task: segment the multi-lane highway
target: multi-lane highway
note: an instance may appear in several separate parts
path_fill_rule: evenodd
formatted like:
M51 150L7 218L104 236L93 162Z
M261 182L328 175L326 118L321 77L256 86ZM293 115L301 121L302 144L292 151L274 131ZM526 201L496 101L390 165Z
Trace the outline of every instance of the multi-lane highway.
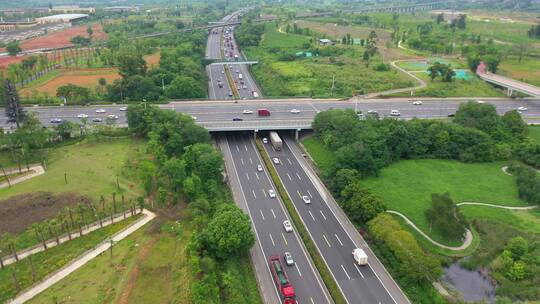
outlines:
M239 125L250 123L254 125L278 123L296 121L301 121L309 124L318 112L330 109L356 109L365 113L370 110L376 110L381 117L389 116L392 109L398 109L401 114L400 118L443 118L455 112L465 99L423 99L423 105L413 105L409 99L370 99L355 101L296 99L286 100L265 100L225 101L193 101L175 102L165 105L160 105L161 108L170 109L190 115L196 118L196 122L204 126L232 123ZM89 115L88 122L97 117L103 118L104 123L107 115L115 115L119 116L117 124L126 124L125 111L119 111L126 105L109 105L111 106L35 107L26 108L27 111L36 113L43 125L51 125L50 120L56 118L78 122L82 120L76 117L79 113ZM499 114L522 107L526 107L527 111L522 111L521 115L528 123L540 123L540 99L484 99L485 102L495 105ZM255 111L260 108L266 108L272 113L269 117L259 117ZM5 117L0 120L0 127L8 128ZM253 114L243 114L243 110L252 110ZM95 113L99 109L105 109L106 113ZM294 109L300 110L296 115L290 112ZM240 118L244 121L231 121L235 118Z
M263 261L258 264L267 265L270 256L277 255L282 259L284 266L283 256L285 252L290 252L295 262L293 266L286 266L285 270L296 291L296 299L298 303L331 303L331 299L317 272L308 256L301 240L294 229L293 232L286 232L283 225L284 220L290 220L278 196L271 198L268 190L276 191L267 173L263 163L250 136L242 134L229 134L223 139L227 144L219 146L226 152L231 155L230 159L226 157L226 161L234 163L228 169L229 178L234 180L230 183L232 187L240 187L241 199L246 205L248 214L251 218L254 230L257 236L257 242L263 253ZM272 278L269 269L265 266L264 271L267 278ZM262 171L257 170L258 165L262 166Z
M379 303L407 303L408 301L387 273L379 271L378 275L372 266L378 263L374 256L370 256L369 266L358 266L354 261L351 254L354 248L361 248L369 252L365 243L356 243L350 234L358 232L347 232L320 193L321 190L316 187L301 165L298 156L294 154L290 146L293 142L285 136L283 146L280 151L276 151L271 143L264 144L266 150L270 157L279 159L279 163L274 166L306 228L328 266L346 299L350 303L366 304ZM304 202L303 196L307 196L309 203ZM377 265L377 269L382 269L382 265ZM379 276L384 276L382 280Z

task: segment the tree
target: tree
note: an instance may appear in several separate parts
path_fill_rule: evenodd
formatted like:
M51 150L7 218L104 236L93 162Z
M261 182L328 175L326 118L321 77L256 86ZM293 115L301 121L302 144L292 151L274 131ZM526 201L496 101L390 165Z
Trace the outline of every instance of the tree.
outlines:
M439 23L444 22L444 15L445 14L441 13L437 15L436 20L437 24L441 24Z
M193 173L200 177L204 181L217 181L221 180L221 174L223 166L223 159L220 153L214 149L214 147L209 144L196 143L187 147L183 156L185 163L185 168L188 173Z
M59 136L61 136L63 140L67 140L67 139L71 138L71 135L77 125L74 123L70 121L65 120L56 126L55 125L55 130Z
M87 30L87 31L89 38L90 42L92 39L93 33L93 29L91 25L88 25Z
M61 86L57 88L56 96L65 98L67 102L85 102L89 101L90 97L90 90L87 88L69 83L69 84Z
M83 46L88 46L91 42L91 38L88 38L78 35L70 39L70 42L76 45Z
M198 98L205 97L205 91L202 86L200 82L189 76L177 75L173 80L165 89L165 95L170 98L179 98L183 99L192 98Z
M217 258L225 259L235 255L239 255L247 251L255 242L255 238L251 226L250 218L240 209L235 204L223 204L217 209L213 218L208 225L204 232L205 242L213 256Z
M449 193L442 194L432 194L432 203L430 209L425 210L425 215L430 224L430 229L433 228L439 232L445 237L451 240L461 240L464 235L468 224L465 218L451 199Z
M26 112L22 106L14 84L9 80L5 80L5 90L4 88L6 105L5 111L8 119L7 122L11 124L16 123L17 129L24 120L25 120L26 116Z
M386 210L386 208L380 199L363 188L359 182L353 182L345 187L341 192L342 199L339 203L352 220L362 224L376 217L377 215Z
M497 72L498 66L500 62L500 58L498 56L492 55L488 55L484 57L484 62L486 63L487 67L490 72L495 73Z
M523 139L528 135L528 126L526 122L522 118L520 114L517 110L512 110L505 113L502 117L502 122L506 131L510 133L512 138Z
M508 242L508 244L506 248L511 254L512 259L514 260L518 260L522 258L528 251L528 249L529 245L527 240L520 236L512 238Z
M126 50L119 53L117 57L118 66L119 70L119 74L125 79L131 76L139 75L142 76L146 75L147 67L146 62L141 54L131 51Z
M22 51L18 41L11 41L6 45L6 49L10 57L11 56L15 56Z
M469 101L466 103L461 103L456 113L453 122L468 128L474 128L490 134L495 139L501 138L501 127L500 129L501 119L497 112L495 107L491 104L484 104L473 101Z

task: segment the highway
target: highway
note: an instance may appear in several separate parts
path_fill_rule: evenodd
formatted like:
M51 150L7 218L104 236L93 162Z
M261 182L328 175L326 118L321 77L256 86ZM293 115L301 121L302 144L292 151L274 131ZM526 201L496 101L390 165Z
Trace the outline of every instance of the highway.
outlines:
M404 299L397 303L387 290L371 266L363 267L357 265L352 256L353 249L360 248L366 250L367 244L355 244L335 215L312 182L291 150L287 139L284 143L281 151L276 151L270 142L264 145L266 150L270 157L279 159L279 164L274 165L293 203L303 222L344 295L349 303L368 304L379 303L384 304L403 303ZM309 196L310 204L305 203L301 196ZM370 256L370 265L378 262ZM400 290L395 288L396 297L400 296Z
M232 166L227 166L231 187L242 195L240 200L247 205L247 211L252 221L253 228L257 236L257 242L263 253L264 262L258 263L268 265L269 257L275 255L280 256L284 266L283 255L286 251L291 253L295 262L295 266L285 266L285 270L296 291L297 303L332 303L326 289L306 252L302 242L295 229L291 232L286 232L283 226L283 220L290 220L279 197L271 198L268 193L269 188L276 190L266 171L264 164L249 135L236 133L224 136L225 145L220 145L221 150L232 157L225 157L226 162L233 162ZM261 164L264 168L262 172L258 171L257 165ZM269 269L265 268L268 278L272 276Z
M309 124L318 112L330 109L356 109L365 113L370 110L377 110L381 117L389 116L391 110L396 109L400 111L402 119L419 118L445 118L456 111L461 103L467 101L463 99L451 99L418 99L423 101L423 105L414 105L407 99L370 99L355 101L325 100L299 99L269 100L241 100L236 103L232 100L226 101L191 101L175 102L165 105L160 105L159 108L170 109L196 117L196 122L202 125L214 124L233 123L232 118L240 118L244 121L234 121L238 125L249 123L271 125L274 121L276 125L283 122L302 121ZM106 116L111 114L119 116L117 124L126 124L125 112L119 110L126 105L110 105L108 106L98 106L30 107L24 108L29 112L36 112L42 124L49 126L51 119L58 118L80 123L81 119L76 118L78 114L87 114L89 123L96 117L102 118L104 122L96 124L104 124ZM497 99L484 99L485 102L495 105L499 114L525 106L528 110L522 112L523 119L530 123L540 123L540 99L526 99L522 100L499 98ZM260 108L267 108L272 114L267 117L259 117L255 111ZM0 126L8 129L4 112L4 119L0 119ZM243 110L253 110L253 114L243 114ZM96 113L96 109L104 109L107 113ZM297 109L301 112L297 114L291 113L291 109Z

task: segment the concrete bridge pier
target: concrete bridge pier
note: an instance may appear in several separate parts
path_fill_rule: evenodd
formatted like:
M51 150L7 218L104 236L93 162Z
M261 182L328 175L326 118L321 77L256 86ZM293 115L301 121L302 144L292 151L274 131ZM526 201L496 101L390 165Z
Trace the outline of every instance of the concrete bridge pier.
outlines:
M296 129L295 132L295 140L297 140L298 142L299 138L299 134L301 130L302 129Z
M253 133L254 140L256 140L257 139L257 135L259 130L257 129L255 129Z
M506 91L506 96L509 97L513 97L514 93L514 90L510 88L507 88Z

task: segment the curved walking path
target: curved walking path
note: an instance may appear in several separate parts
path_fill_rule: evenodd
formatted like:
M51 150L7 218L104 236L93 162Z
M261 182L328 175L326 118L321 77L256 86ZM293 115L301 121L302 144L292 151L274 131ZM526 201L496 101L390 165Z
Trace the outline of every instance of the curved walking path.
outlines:
M425 238L433 244L441 248L442 248L454 251L460 251L465 249L469 247L472 242L473 238L472 232L468 229L466 229L465 239L462 245L456 247L452 246L448 246L440 243L434 240L425 233L419 228L408 218L403 214L399 212L392 210L388 210L385 212L397 215L401 217L419 233ZM456 206L471 205L485 206L489 207L498 208L509 210L520 211L531 210L539 207L535 205L531 206L515 207L484 203L474 202L462 202L456 204Z
M33 172L10 180L9 184L7 181L4 183L0 184L0 189L6 188L34 177L44 174L45 172L44 168L40 165L36 165L31 167L22 169L19 171L18 169L14 169L6 172L6 175L9 175L18 173L22 173L30 171L34 171Z
M371 93L366 95L365 98L373 98L382 95L387 95L397 93L407 92L421 89L426 87L427 86L426 82L417 76L410 72L400 67L395 63L403 61L408 61L409 59L405 60L397 60L393 61L390 63L392 67L396 69L400 72L405 74L413 78L418 84L417 86L404 88L395 89L384 91Z
M26 302L78 269L111 247L111 243L108 238L102 242L93 249L90 250L60 269L48 276L44 280L28 289L15 298L7 302L11 304L21 304ZM145 209L142 212L144 216L136 222L111 237L112 243L120 241L134 232L156 217L154 213Z

